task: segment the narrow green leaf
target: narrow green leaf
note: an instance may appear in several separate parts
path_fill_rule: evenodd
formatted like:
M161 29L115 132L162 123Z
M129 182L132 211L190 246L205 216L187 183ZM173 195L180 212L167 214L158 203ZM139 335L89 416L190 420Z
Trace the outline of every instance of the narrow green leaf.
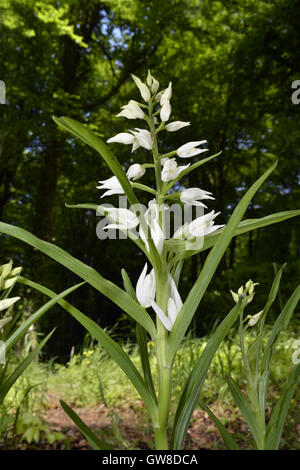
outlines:
M60 400L60 404L65 412L75 424L81 432L86 438L94 450L111 450L112 448L98 439L98 438L90 428L85 424L74 410L70 407L62 400Z
M292 398L295 392L295 390L300 378L300 363L292 369L286 382L281 393L280 397L277 402L273 409L268 425L267 429L266 444L266 450L277 450L279 446L282 433L284 425L290 404Z
M33 324L38 320L53 306L57 303L64 297L68 295L75 290L84 284L84 282L78 284L67 289L54 297L40 308L25 321L15 330L5 342L4 346L7 353L11 348L24 334L29 328ZM24 278L19 275L18 282L22 282ZM1 353L1 347L0 349L0 355Z
M113 283L102 276L94 269L72 256L64 250L51 243L43 241L24 229L0 222L0 232L5 233L18 239L32 246L46 254L51 258L55 260L76 274L112 301L144 327L153 338L156 333L156 329L153 321L145 309L135 301L124 291Z
M239 223L236 229L233 236L237 236L246 233L250 231L269 226L270 225L281 222L290 218L295 217L300 215L300 210L292 210L275 213L258 219L246 219ZM193 255L206 250L214 246L224 231L225 227L209 235L204 238L204 242L202 247L198 250L194 250L184 251L185 246L184 241L180 240L171 239L166 241L169 250L173 252L179 252L178 258L187 258L193 256Z
M245 419L254 438L256 438L258 428L255 414L246 399L242 394L238 387L230 377L227 377L227 382L230 389L232 395L236 403Z
M148 391L140 374L124 350L111 338L105 332L100 326L73 306L66 301L62 299L56 302L63 307L68 312L80 323L84 326L89 333L101 344L106 351L125 373L140 395L151 415L152 416L156 416L157 410L156 404L151 395ZM38 290L51 298L56 296L55 292L39 284L24 278L22 278L20 282Z
M300 297L300 284L295 290L288 300L284 308L278 317L274 324L265 349L262 361L262 372L268 371L269 369L272 356L273 348L277 341L280 333L282 329L286 328L295 309L299 301Z
M195 365L188 379L179 401L174 421L171 443L171 448L175 450L181 449L183 444L193 411L198 400L200 391L212 360L219 346L238 317L242 306L240 302L233 307L233 308L211 336L204 350Z
M236 228L240 222L252 198L276 166L276 162L255 182L243 197L235 209L221 236L219 238L213 248L208 255L202 270L183 305L183 306L176 319L169 337L169 347L168 360L171 363L199 304L206 291L209 284L235 232Z
M206 412L217 427L228 449L233 450L241 450L241 449L234 439L221 422L205 403L200 400L198 400L199 403L202 409Z
M90 146L99 153L113 173L118 179L131 205L132 204L138 204L138 201L134 193L127 177L116 157L112 153L109 147L93 132L89 128L78 122L67 117L57 117L53 116L53 119L56 124L63 129Z
M53 334L54 330L52 330L30 354L22 361L8 377L2 385L1 383L0 396L0 405L12 386L37 355L41 350L45 344Z

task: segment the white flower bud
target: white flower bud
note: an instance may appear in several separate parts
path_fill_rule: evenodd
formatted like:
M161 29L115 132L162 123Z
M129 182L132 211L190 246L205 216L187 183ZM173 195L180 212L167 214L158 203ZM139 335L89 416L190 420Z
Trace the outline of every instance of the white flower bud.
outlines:
M146 84L145 84L137 77L133 75L131 75L136 85L139 89L141 95L144 100L144 101L148 102L151 98L150 90L149 89Z
M130 166L126 174L129 180L133 180L134 181L142 177L145 173L145 168L139 164L134 164Z
M174 132L182 128L190 125L190 122L189 122L176 121L172 122L167 125L166 126L166 130L170 132Z

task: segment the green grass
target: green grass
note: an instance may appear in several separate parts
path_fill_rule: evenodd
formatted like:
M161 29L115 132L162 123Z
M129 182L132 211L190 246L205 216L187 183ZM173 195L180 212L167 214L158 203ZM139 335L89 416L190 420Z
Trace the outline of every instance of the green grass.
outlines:
M50 405L48 397L53 396L79 408L93 406L103 403L108 410L125 408L129 406L141 413L138 396L135 390L125 375L115 364L99 345L92 344L73 356L66 365L59 364L52 361L47 363L39 362L33 363L12 389L6 398L5 406L11 415L19 406L24 408L24 396L26 396L26 414L30 411L33 415L37 416ZM238 420L240 415L235 406L223 378L224 374L231 373L242 389L245 384L245 379L241 363L240 353L236 337L223 343L212 363L208 375L201 392L201 399L216 411L224 424L228 425ZM276 402L283 384L292 366L291 358L293 350L291 346L296 336L291 332L282 332L280 342L276 348L274 356L267 406L271 406ZM205 339L193 338L188 336L178 353L174 367L172 407L174 411L186 379L190 371L206 345ZM285 432L282 441L281 448L297 448L298 445L293 430L297 412L297 403L294 397L289 413ZM134 346L128 344L123 347L129 353L136 367L140 369L138 349ZM156 359L154 353L154 346L150 341L148 345L152 370L156 371ZM228 407L231 411L231 416L223 413ZM158 379L154 372L154 384ZM250 330L247 334L253 334Z

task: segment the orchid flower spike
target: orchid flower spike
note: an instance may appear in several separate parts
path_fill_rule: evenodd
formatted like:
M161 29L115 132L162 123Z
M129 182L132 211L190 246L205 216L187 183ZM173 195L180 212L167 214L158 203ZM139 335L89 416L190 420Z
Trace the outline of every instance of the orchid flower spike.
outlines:
M100 186L96 186L97 189L109 189L103 194L102 194L101 198L111 195L116 194L124 194L124 191L116 176L111 177L105 180L99 181L97 182L100 183Z
M144 167L142 165L135 163L137 164L134 164L129 167L127 172L126 175L128 179L134 181L140 178L144 175L146 171Z
M161 174L161 178L163 182L168 182L173 180L177 178L182 171L183 171L191 165L189 164L182 166L178 166L175 158L171 158L173 159L162 159L161 162L163 162L163 168Z
M106 225L103 229L110 229L114 228L122 230L127 230L135 228L139 224L139 220L137 216L131 211L123 208L107 208L106 206L105 210L108 214L107 216L111 221L116 223Z
M183 145L177 149L177 155L181 158L189 158L202 153L206 151L208 151L208 149L196 148L198 146L204 144L208 143L207 142L206 140L201 140L203 141L195 141L187 143Z
M146 263L138 280L136 287L136 294L138 302L145 308L149 308L154 300L155 296L155 290L156 286L155 281L155 274L153 268L150 273L146 275L148 268L147 262Z
M117 113L116 117L125 117L128 119L144 119L145 114L144 113L137 102L133 100L130 100L127 105L122 106L122 110L118 115Z
M206 207L203 203L199 202L199 200L210 199L215 199L209 195L213 194L212 193L201 189L199 188L190 188L181 192L180 197L181 201L186 204L191 205Z
M259 284L260 283L254 283L251 279L244 285L246 286L241 286L238 290L237 294L231 290L230 291L234 300L236 303L240 300L243 300L246 305L252 301L255 294L254 289L255 286Z

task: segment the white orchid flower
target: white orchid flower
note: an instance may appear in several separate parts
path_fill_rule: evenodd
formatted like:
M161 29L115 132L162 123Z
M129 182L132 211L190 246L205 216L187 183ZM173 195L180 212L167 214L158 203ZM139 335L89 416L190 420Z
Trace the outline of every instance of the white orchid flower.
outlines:
M151 150L152 148L153 143L152 139L151 134L148 130L143 129L135 128L137 132L133 131L131 131L132 134L134 138L132 150L132 152L134 151L141 146L142 147L148 150Z
M134 135L133 135L130 133L118 133L118 134L111 138L106 141L108 143L120 143L128 145L129 144L133 144L135 139Z
M1 300L0 301L0 311L2 311L8 308L13 305L13 304L19 300L20 300L20 297L12 297L14 298L9 298Z
M174 132L181 129L182 128L190 125L192 123L188 122L179 121L175 121L166 125L166 130L170 132Z
M164 122L168 121L171 113L171 106L169 101L166 101L164 105L161 107L160 112L160 118L162 122Z
M115 223L106 225L103 229L112 229L114 228L122 230L127 230L135 228L139 224L139 220L137 216L131 211L124 208L105 208L105 210L108 214L108 217Z
M168 316L171 321L172 327L181 309L183 304L181 298L174 280L170 274L169 273L169 277L168 281L169 281L170 296L168 300Z
M140 178L144 175L146 170L145 169L142 165L138 164L132 164L128 169L128 170L126 174L128 179L134 181Z
M118 115L117 113L116 117L125 117L128 119L143 119L145 115L144 113L137 102L133 100L130 100L127 105L122 106L122 110Z
M159 208L155 200L150 200L148 206L148 208L144 215L145 220L150 230L151 237L156 247L157 251L161 254L163 249L165 239L163 231L159 224ZM141 226L139 233L141 238L144 242L148 251L149 251L149 246L147 241L148 237Z
M169 275L168 282L169 291L169 295L167 309L167 316L153 299L151 305L160 320L168 331L170 332L181 309L183 304L175 283L171 275Z
M177 155L181 158L189 158L204 152L209 150L207 149L203 149L195 148L198 146L204 144L208 143L207 142L206 140L201 140L203 141L196 141L187 143L177 149Z
M145 308L150 308L151 304L155 297L155 286L156 288L155 279L155 274L153 268L150 273L146 275L148 268L147 263L146 263L136 285L136 294L138 302Z
M139 89L141 95L144 100L144 101L148 102L151 98L151 94L149 89L146 84L143 83L139 78L132 74L133 75L131 75L136 85Z
M150 70L148 70L147 83L148 87L150 88L152 93L156 93L159 87L159 82L151 75Z
M175 158L171 158L173 159L162 159L161 161L163 164L163 168L161 174L161 178L163 182L168 182L173 180L177 178L182 171L183 171L191 165L189 164L182 166L178 166Z
M210 199L215 199L209 195L213 194L212 193L201 189L199 188L189 188L181 192L180 197L181 201L186 204L190 205L201 206L206 208L207 206L200 202L199 201L199 200Z
M251 316L252 315L248 315L247 318L248 320L249 318L248 325L248 326L253 327L251 326L255 326L258 322L262 313L263 313L263 310L261 311L256 314Z
M117 177L115 176L112 177L105 180L98 181L99 184L100 182L100 186L96 186L97 189L109 189L103 194L102 194L101 198L111 195L116 194L124 194L124 191Z
M134 152L137 148L142 147L148 150L152 150L152 139L151 134L148 130L136 128L136 131L131 131L128 133L120 133L111 138L107 140L107 143L120 143L128 145L128 144L132 144L132 152Z
M214 218L218 216L220 212L216 213L213 209L213 211L194 220L190 224L185 224L174 233L173 238L178 239L186 238L187 239L195 237L203 237L213 232L219 228L223 227L225 225L214 225Z
M160 105L162 106L168 102L166 101L170 101L172 94L172 82L170 82L167 88L160 93L159 92L155 99L155 100L159 101Z

